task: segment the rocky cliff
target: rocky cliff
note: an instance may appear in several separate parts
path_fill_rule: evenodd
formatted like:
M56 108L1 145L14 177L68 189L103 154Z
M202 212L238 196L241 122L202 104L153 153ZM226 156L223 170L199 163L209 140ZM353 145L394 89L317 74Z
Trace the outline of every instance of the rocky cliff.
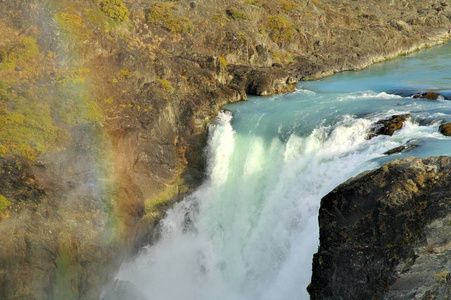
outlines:
M223 104L246 100L246 94L265 95L292 91L298 79L315 79L342 71L359 69L381 60L449 39L451 9L445 1L346 1L324 0L305 1L275 0L266 1L256 0L131 1L109 0L102 1L0 0L0 232L2 236L0 247L0 298L16 299L45 298L97 298L100 289L122 260L143 244L151 241L153 227L168 206L201 182L204 163L202 151L205 141L205 126Z
M448 299L451 294L451 204L451 192L449 179L451 175L451 157L438 157L428 159L408 158L391 162L376 170L362 174L342 184L322 199L319 217L320 229L320 247L313 259L313 270L312 281L308 288L311 299Z

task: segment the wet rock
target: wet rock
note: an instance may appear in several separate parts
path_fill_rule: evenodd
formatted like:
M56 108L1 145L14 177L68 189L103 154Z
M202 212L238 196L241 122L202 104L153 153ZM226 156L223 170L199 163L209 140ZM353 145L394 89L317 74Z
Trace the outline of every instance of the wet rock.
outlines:
M451 122L449 123L447 123L440 125L439 130L443 135L447 136L451 136Z
M221 113L223 113L229 115L233 115L233 112L229 109L227 109L223 108L218 111Z
M450 295L451 239L451 188L451 157L441 157L423 159L411 157L389 163L376 170L364 173L342 184L322 199L319 215L320 235L320 244L318 252L314 255L312 281L308 288L312 299L445 299Z
M376 136L381 135L387 135L391 136L395 133L394 132L402 128L403 125L406 120L412 116L409 114L404 114L400 115L394 115L388 119L380 120L374 124L374 125L370 130L369 135L368 133L367 139L370 139Z
M441 97L445 98L438 93L434 92L426 92L424 93L418 93L413 95L412 97L414 98L418 98L432 100L437 100Z
M419 146L417 145L411 144L409 145L403 145L392 149L385 152L384 154L387 155L392 155L398 153L405 152L413 149Z
M411 88L407 88L409 89L403 89L391 91L388 91L388 93L401 96L404 97L411 97L415 99L439 100L442 99L446 100L450 100L451 98L451 93L448 91L443 90L439 91L422 91L417 89Z

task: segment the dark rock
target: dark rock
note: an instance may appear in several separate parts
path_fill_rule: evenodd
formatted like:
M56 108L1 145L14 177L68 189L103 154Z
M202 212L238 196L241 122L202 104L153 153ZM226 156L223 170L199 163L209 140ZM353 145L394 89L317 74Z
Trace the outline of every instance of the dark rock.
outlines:
M404 97L411 97L415 99L419 99L436 100L440 99L449 100L451 99L451 94L450 92L445 90L435 91L422 91L418 89L410 88L406 88L404 89L388 91L388 93L401 96Z
M417 145L411 144L409 145L403 145L392 149L385 152L384 154L386 155L390 155L394 154L408 151L413 149L419 146Z
M424 93L418 93L413 95L412 97L417 99L418 98L432 100L436 100L440 98L438 97L442 97L439 93L433 92L426 92Z
M439 130L443 135L447 136L451 136L451 122L449 123L447 123L440 125Z
M367 139L370 139L376 136L381 135L387 135L391 136L395 133L394 132L402 128L403 125L406 120L412 116L409 114L404 114L402 115L394 115L388 119L382 120L380 120L374 124L374 125L370 130L369 135L368 133Z
M319 215L320 235L320 244L318 252L314 255L312 281L308 288L312 299L411 299L446 299L451 289L449 278L451 259L450 251L451 245L451 179L451 157L437 157L428 159L408 158L391 162L374 171L364 173L339 186L322 199Z
M280 68L261 68L257 69L246 66L230 66L229 71L233 76L232 83L238 85L244 85L246 93L253 95L264 96L268 96L280 93L290 92L294 91L297 80L286 71Z

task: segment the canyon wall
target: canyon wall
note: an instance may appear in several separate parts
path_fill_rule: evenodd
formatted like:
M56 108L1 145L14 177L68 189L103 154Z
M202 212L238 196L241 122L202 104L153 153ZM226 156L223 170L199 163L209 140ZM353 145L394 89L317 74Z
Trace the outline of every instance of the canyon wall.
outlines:
M451 8L443 1L341 1L239 0L223 1L200 0L186 1L104 1L0 0L0 235L0 299L65 298L94 299L122 261L155 238L154 226L163 215L166 208L192 190L202 181L204 166L203 148L206 140L206 126L223 104L246 100L247 94L264 96L293 91L298 80L311 80L344 71L360 69L379 61L442 42L450 38Z

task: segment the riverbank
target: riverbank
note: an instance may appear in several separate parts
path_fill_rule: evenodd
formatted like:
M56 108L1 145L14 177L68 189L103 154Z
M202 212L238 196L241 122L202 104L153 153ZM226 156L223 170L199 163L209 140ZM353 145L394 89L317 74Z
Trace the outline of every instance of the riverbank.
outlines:
M206 139L206 124L224 104L246 100L246 94L269 95L293 90L298 80L319 78L343 71L360 69L375 62L449 39L451 7L438 1L415 3L312 1L301 3L290 1L234 1L213 3L207 0L171 2L124 1L117 14L112 14L98 2L30 1L0 2L1 41L0 46L1 97L7 105L2 105L2 123L1 171L6 180L0 183L0 193L3 202L1 230L6 241L1 247L0 257L2 297L62 297L62 291L85 298L95 298L101 285L122 261L142 245L151 242L154 235L153 228L168 207L199 185L203 178L205 164L202 152Z

